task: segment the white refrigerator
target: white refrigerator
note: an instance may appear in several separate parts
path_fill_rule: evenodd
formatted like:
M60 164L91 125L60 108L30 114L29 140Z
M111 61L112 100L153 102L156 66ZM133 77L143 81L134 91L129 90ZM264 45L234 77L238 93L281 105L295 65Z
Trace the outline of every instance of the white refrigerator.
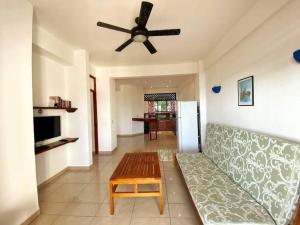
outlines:
M198 127L197 102L195 101L178 101L177 104L177 143L179 152L199 152L198 137Z

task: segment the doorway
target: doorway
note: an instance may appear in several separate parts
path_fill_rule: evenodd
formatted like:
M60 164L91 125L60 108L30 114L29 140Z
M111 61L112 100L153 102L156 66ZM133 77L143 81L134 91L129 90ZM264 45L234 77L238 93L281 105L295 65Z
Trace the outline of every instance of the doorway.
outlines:
M96 154L100 153L99 152L98 133L98 127L97 108L97 94L96 83L96 79L94 76L90 75L91 83L90 93L91 103L91 111L92 129L92 136L93 152Z

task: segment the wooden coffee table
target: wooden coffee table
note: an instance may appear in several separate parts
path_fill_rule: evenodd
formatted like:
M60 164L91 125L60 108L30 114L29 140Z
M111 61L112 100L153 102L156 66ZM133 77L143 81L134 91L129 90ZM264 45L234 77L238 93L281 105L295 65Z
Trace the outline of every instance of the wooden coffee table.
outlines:
M140 153L126 153L120 162L112 175L110 179L109 185L110 195L110 212L113 216L114 212L114 198L118 197L120 198L125 197L151 197L155 196L160 198L160 214L163 214L164 203L162 182L160 170L158 154L155 152L144 152ZM155 184L159 185L159 191L143 192L139 191L139 185L144 185L146 184ZM127 184L133 185L133 192L116 192L117 186L120 185L125 185L129 185Z

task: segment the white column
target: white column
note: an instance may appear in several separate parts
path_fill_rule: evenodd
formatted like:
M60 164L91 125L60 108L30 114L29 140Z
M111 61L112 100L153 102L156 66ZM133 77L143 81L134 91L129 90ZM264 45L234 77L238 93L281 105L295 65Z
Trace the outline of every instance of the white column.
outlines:
M25 0L1 0L0 3L0 100L0 175L1 179L0 186L0 224L19 225L39 211L37 192L35 165L34 143L33 120L32 85L32 28L33 8L31 4Z
M72 102L72 107L79 108L76 112L68 114L68 136L73 137L79 137L78 141L69 146L69 150L68 155L69 166L90 166L92 163L92 156L91 117L90 89L89 70L89 59L87 51L83 50L75 50L74 53L74 65L66 69L67 77L67 89L68 97Z
M207 89L206 84L206 76L204 70L202 61L199 61L198 66L199 86L199 90L200 108L200 114L201 132L201 141L202 147L204 147L206 132L207 114L206 116L207 111L206 102L206 93Z

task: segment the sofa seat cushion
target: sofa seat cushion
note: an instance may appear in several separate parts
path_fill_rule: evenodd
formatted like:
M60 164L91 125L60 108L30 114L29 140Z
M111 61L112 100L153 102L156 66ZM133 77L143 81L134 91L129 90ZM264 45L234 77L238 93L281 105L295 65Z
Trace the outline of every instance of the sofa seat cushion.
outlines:
M204 225L221 225L236 224L234 225L243 224L255 224L274 225L275 222L265 209L254 200L249 194L236 184L214 164L211 160L201 153L192 154L186 153L178 153L176 156L183 175L195 205Z

